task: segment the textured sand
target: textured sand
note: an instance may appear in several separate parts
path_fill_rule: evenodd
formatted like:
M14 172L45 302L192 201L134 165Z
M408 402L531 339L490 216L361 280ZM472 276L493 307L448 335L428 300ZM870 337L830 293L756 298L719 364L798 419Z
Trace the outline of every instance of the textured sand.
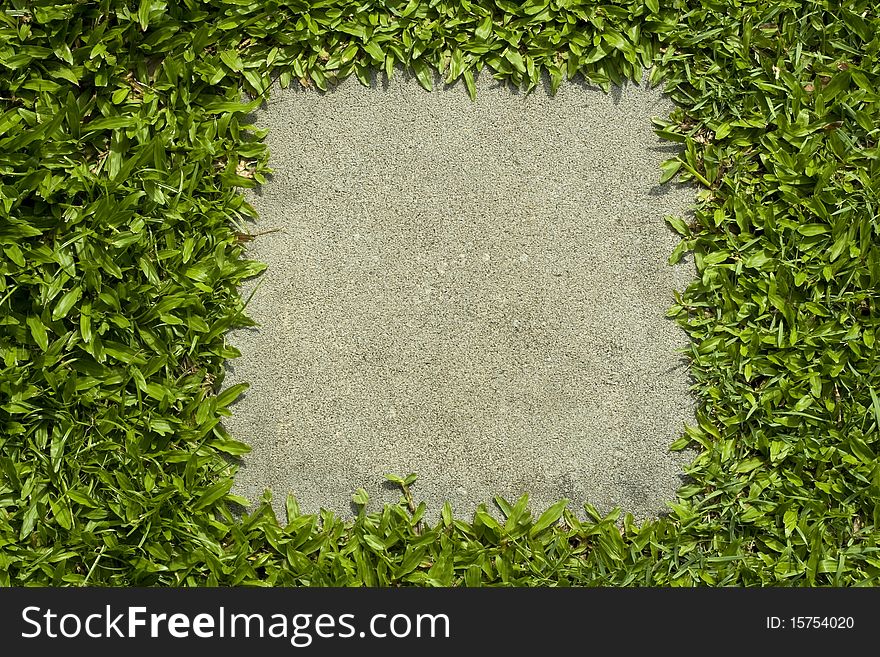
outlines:
M686 215L694 194L689 188L657 185L660 163L672 149L653 134L649 117L667 114L673 105L659 91L631 85L607 94L579 82L564 83L554 98L540 88L528 97L481 74L475 104L460 86L427 92L400 70L389 82L381 75L372 89L361 86L353 76L329 93L277 88L256 123L268 128L273 180L248 198L261 216L251 231L280 230L254 239L247 254L270 265L247 310L261 326L230 333L229 340L243 355L229 364L224 386L249 380L251 387L224 426L254 448L237 475L235 492L254 500L271 487L279 513L288 492L293 492L305 512L326 508L351 517L351 493L364 486L375 504L400 498L384 481L384 473L419 473L415 497L428 503L432 518L448 498L458 516L470 517L477 504L500 494L512 500L528 492L537 511L566 496L576 512L588 501L605 511L617 505L641 519L663 511L681 484L683 467L693 455L669 453L668 447L693 415L687 370L680 350L687 345L685 334L663 315L693 276L692 265L666 265L677 238L663 223L664 214ZM241 290L245 300L260 279L252 279Z

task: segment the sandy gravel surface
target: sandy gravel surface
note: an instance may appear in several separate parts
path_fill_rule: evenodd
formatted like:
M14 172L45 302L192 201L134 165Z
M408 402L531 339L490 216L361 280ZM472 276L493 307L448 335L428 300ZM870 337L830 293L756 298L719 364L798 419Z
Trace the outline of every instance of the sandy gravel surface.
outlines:
M251 388L224 424L237 438L252 445L232 491L254 500L271 487L280 514L287 491L293 492L306 512L326 508L350 517L352 491L363 486L375 502L398 500L398 493L383 485L383 473L420 473L415 492L436 517L445 499L462 518L498 493L512 500L527 491L536 510L566 496L577 511L586 500L605 511L617 505L641 518L657 514L674 495L690 455L667 451L693 413L689 379L681 353L687 336L663 314L694 275L691 264L666 264L677 238L663 223L664 214L686 214L693 198L690 189L657 185L660 164L673 150L653 134L649 117L668 114L672 104L657 91L631 85L607 94L578 82L564 83L554 98L541 89L527 96L500 85L484 73L478 80L478 100L472 104L461 85L428 93L401 72L366 89L352 76L329 94L299 89L275 90L268 106L257 114L258 125L270 128L272 182L247 196L261 216L251 231L282 229L253 240L248 256L270 264L247 310L261 326L228 335L243 357L231 361L224 386L249 380ZM241 289L245 299L255 287L257 278Z

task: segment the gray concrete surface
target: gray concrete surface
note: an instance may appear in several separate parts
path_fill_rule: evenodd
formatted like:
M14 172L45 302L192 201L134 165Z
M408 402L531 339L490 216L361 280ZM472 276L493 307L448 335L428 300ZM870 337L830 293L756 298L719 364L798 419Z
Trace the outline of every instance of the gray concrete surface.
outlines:
M630 85L607 94L577 81L564 83L555 98L540 88L528 97L481 74L475 104L460 85L427 92L401 70L388 82L382 74L370 89L352 77L327 94L301 89L275 90L256 123L268 128L273 180L248 198L261 216L250 231L281 230L255 238L247 253L269 265L247 309L261 327L235 331L227 338L243 355L230 362L224 386L249 380L251 387L224 426L254 449L244 460L233 491L254 500L271 487L280 517L287 492L293 492L305 512L326 508L350 518L352 491L364 486L375 504L400 499L396 491L384 485L384 473L419 473L414 492L436 518L444 500L450 500L457 516L470 518L477 505L500 493L512 501L526 491L537 512L564 496L583 517L582 503L591 502L604 512L617 505L641 519L663 512L682 482L683 467L694 455L667 451L694 412L686 364L680 352L688 339L663 313L694 275L691 263L670 268L666 260L678 240L662 221L665 214L687 215L694 193L689 187L658 186L659 164L675 150L652 134L650 116L666 116L673 105L658 91ZM246 299L260 279L252 279L241 290Z

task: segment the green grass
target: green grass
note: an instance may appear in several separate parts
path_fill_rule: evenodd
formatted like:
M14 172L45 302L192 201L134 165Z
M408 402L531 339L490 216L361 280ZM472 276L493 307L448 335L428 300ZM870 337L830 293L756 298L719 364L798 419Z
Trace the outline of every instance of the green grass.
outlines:
M880 509L878 303L880 284L880 94L880 16L869 1L528 0L422 1L153 0L81 2L3 0L0 16L0 585L426 585L876 585L880 568ZM699 275L670 311L690 335L698 421L673 447L701 449L668 516L639 526L614 514L581 523L559 504L533 519L525 501L500 503L507 520L499 523L482 508L465 523L444 510L437 526L423 522L417 483L401 479L402 502L347 524L329 515L301 515L291 498L280 525L267 504L238 522L229 509L232 470L225 458L248 450L219 425L240 388L221 393L223 361L238 353L223 340L226 330L249 323L235 286L264 267L243 259L243 216L253 212L236 190L265 181L267 153L240 100L241 89L263 96L272 77L323 89L342 76L392 69L397 62L409 67L427 88L432 67L473 93L472 73L481 69L530 90L547 71L555 87L579 73L606 88L653 66L652 83L663 79L678 108L656 128L683 148L657 175L696 181L699 190L694 218L668 220L683 238L672 259L693 250Z

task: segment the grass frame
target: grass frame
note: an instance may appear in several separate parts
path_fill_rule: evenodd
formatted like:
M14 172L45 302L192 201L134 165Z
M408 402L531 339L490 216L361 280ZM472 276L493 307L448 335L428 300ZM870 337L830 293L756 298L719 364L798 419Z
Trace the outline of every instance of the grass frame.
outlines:
M476 0L317 0L215 0L10 1L0 9L0 394L0 585L864 585L878 582L880 522L880 368L875 347L880 283L879 17L868 0L704 0ZM248 236L238 222L252 211L236 190L263 182L268 157L261 132L243 121L260 101L242 105L239 92L265 95L271 77L320 88L352 73L362 79L400 63L429 88L433 68L473 93L473 72L483 68L528 90L547 72L554 88L577 73L607 89L651 65L678 107L656 132L683 145L682 155L662 165L663 182L676 175L700 184L694 221L669 220L683 238L671 258L693 251L699 276L670 310L691 337L699 421L672 447L700 449L669 516L639 526L615 513L581 523L559 503L532 519L525 498L513 504L500 499L504 523L478 507L471 522L455 519L446 507L437 526L426 526L407 479L400 479L402 502L347 524L329 514L303 515L288 497L286 522L279 525L267 503L238 522L230 511L232 474L225 457L246 452L219 424L242 387L220 392L224 360L237 354L223 339L228 329L249 324L236 285L265 266L239 258Z

